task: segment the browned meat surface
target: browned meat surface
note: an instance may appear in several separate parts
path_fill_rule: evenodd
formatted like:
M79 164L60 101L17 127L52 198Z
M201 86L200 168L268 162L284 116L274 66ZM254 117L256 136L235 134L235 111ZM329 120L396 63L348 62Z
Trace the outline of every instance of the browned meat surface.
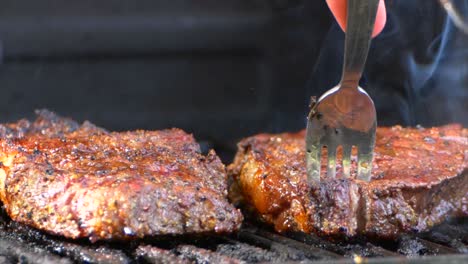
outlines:
M325 179L326 169L322 168L322 181L319 185L309 188L306 180L304 131L295 134L289 133L275 135L263 134L244 139L239 144L239 150L233 164L229 166L228 173L234 177L234 183L231 187L231 198L235 201L244 203L246 209L257 215L264 221L273 225L278 232L290 230L317 233L322 235L341 236L365 235L392 238L401 232L425 230L451 216L468 217L468 130L456 125L448 126L430 129L393 127L389 128L378 128L372 181L368 183L353 179L342 179L338 168L336 179Z
M71 238L87 237L91 240L126 239L169 234L183 234L212 232L223 233L235 231L240 227L243 215L227 201L227 178L224 166L213 151L204 157L200 152L199 146L190 135L178 129L155 131L139 131L111 133L87 123L80 125L71 120L58 117L48 111L41 111L37 120L31 123L25 120L0 126L0 197L10 217L14 220L51 233Z

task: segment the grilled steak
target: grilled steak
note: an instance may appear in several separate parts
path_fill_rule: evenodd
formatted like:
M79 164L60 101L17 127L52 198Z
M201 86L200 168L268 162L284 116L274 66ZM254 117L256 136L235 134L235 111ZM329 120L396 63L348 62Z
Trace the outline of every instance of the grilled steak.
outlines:
M26 120L0 126L0 199L11 219L51 233L71 238L87 237L92 241L114 239L128 239L149 236L214 232L219 233L232 232L240 227L243 215L227 201L227 178L224 165L212 150L206 157L201 154L199 146L190 135L178 129L111 133L86 122L82 126L71 120L59 117L48 111L40 111L37 120L32 123Z
M239 150L233 164L229 166L228 172L234 179L230 195L236 203L241 202L264 221L273 225L277 231L294 231L311 232L329 236L346 236L363 235L391 238L402 232L425 230L451 216L468 217L468 130L458 125L450 125L442 127L428 129L395 127L387 128L378 128L372 180L368 183L351 178L344 180L338 167L336 179L325 179L326 167L322 168L322 180L320 184L309 187L306 181L304 131L295 134L289 133L275 135L263 134L244 139L238 144ZM356 159L352 162L355 169ZM321 163L325 163L326 155Z

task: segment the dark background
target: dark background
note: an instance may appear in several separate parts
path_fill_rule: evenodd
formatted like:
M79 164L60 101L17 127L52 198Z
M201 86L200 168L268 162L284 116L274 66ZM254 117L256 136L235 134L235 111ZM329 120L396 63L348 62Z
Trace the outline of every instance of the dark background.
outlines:
M344 35L332 18L324 0L223 0L158 0L122 1L96 0L1 0L0 17L0 122L32 116L34 109L47 108L80 121L87 120L111 130L152 129L179 127L191 132L207 147L213 147L227 159L232 156L237 139L256 133L290 131L304 129L308 102L311 95L318 96L338 83L340 76ZM379 125L439 125L454 122L468 124L468 37L453 26L436 0L387 0L388 22L382 34L373 41L362 85L375 100ZM468 0L457 0L457 7L467 16Z

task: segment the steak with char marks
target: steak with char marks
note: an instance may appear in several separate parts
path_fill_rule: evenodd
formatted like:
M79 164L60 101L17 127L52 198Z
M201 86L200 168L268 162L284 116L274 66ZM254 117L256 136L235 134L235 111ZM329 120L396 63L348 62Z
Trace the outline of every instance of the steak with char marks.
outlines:
M450 216L468 217L468 130L458 125L449 125L444 127L430 128L404 128L397 126L377 129L377 135L372 180L368 182L356 180L354 175L348 179L341 178L341 167L337 171L337 179L326 179L326 166L322 167L321 183L310 187L307 182L305 159L305 132L277 134L262 134L244 139L238 145L239 149L233 164L228 167L228 172L234 179L230 195L236 203L242 203L247 211L256 215L263 221L273 225L277 231L299 231L330 236L347 236L364 235L391 238L402 232L423 231L443 221ZM326 164L326 155L323 155L322 164ZM352 172L357 162L354 158Z
M193 137L179 129L155 131L108 132L87 122L81 125L71 120L59 117L49 111L39 111L37 120L33 122L22 120L16 123L0 125L0 199L10 217L14 220L54 234L72 238L86 237L93 241L100 240L140 238L146 236L204 233L228 233L239 229L243 215L227 201L227 177L224 165L212 150L204 157Z

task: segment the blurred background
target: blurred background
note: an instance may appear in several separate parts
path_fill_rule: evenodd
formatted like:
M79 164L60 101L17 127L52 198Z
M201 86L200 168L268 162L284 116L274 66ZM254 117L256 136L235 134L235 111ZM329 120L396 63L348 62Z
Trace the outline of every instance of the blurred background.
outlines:
M194 134L205 149L214 148L228 163L235 151L235 144L241 138L255 133L292 131L304 129L310 95L318 96L338 83L341 73L344 35L332 17L324 0L141 0L137 1L111 0L0 0L0 122L12 121L25 117L32 117L34 109L45 108L80 121L88 120L109 130L155 129L179 127ZM457 122L468 126L468 36L454 26L437 0L387 0L388 22L383 32L373 41L362 85L373 98L377 108L379 125L431 126ZM468 0L455 0L456 7L468 18Z

